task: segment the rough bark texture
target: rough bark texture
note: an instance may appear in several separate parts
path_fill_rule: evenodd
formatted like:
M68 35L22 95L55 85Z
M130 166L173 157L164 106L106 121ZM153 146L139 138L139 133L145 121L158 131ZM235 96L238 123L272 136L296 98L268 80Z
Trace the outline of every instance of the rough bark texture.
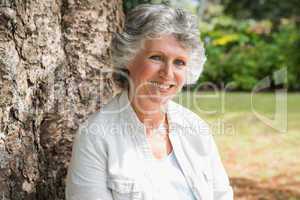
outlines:
M112 81L111 74L103 71L111 67L109 49L112 33L121 29L123 16L121 0L104 1L98 0L0 0L0 155L0 199L22 200L49 199L64 199L65 178L68 164L71 154L71 147L73 136L81 122L91 113L96 111L120 90Z

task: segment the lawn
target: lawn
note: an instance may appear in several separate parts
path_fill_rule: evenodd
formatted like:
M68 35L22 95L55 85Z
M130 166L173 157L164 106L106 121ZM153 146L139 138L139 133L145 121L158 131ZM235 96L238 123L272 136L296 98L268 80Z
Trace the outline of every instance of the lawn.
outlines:
M184 91L174 99L181 104L191 109L210 124L215 139L218 145L219 150L226 169L234 186L236 199L280 199L285 200L300 199L300 125L299 121L300 117L300 93L288 93L286 96L282 93L277 95L277 99L275 93L256 93L253 97L251 102L251 93L240 93L234 92L228 93L196 92L190 92Z

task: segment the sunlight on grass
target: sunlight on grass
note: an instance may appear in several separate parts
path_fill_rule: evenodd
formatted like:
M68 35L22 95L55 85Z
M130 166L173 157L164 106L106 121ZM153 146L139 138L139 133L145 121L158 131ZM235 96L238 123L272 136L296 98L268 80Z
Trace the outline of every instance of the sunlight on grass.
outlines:
M283 102L283 107L287 107L287 131L283 133L269 126L256 116L258 115L263 116L271 120L276 110L276 102L274 93L261 93L253 95L253 105L251 105L251 93L222 93L216 94L209 92L201 92L197 93L183 92L176 97L176 101L192 110L209 123L217 143L228 174L232 177L247 177L259 180L267 180L272 177L282 174L290 175L294 181L300 180L300 162L298 158L300 154L300 108L299 104L300 100L300 93L288 93L286 105Z

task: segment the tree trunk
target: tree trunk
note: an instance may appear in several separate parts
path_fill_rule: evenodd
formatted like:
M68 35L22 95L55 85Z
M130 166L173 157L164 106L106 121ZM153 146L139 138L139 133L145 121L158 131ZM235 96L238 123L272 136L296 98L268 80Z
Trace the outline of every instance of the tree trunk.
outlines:
M45 200L64 199L65 179L68 165L71 154L72 140L78 126L91 113L96 111L120 90L112 81L111 74L106 70L111 68L109 47L113 32L119 31L122 27L123 13L121 0L104 1L98 0L0 0L0 200L8 199L15 200L38 199Z

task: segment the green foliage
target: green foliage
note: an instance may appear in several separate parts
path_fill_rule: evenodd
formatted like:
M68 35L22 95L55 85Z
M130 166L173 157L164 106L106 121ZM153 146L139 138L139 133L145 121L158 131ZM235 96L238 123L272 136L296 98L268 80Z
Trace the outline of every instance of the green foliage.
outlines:
M254 18L259 20L264 19L278 20L284 17L286 18L299 15L300 11L300 1L298 0L281 1L275 0L241 0L237 1L231 0L220 0L225 9L225 13L232 16L236 18L244 18L242 19L250 18Z
M274 22L267 20L256 21L252 19L245 20L241 20L222 14L222 9L219 8L219 14L211 18L205 22L200 22L201 35L206 47L206 53L208 58L202 78L199 80L199 84L204 81L209 81L220 85L233 84L237 90L243 90L250 91L257 85L259 81L269 76L272 80L271 87L276 85L273 77L273 73L282 68L287 68L288 76L287 75L289 89L294 90L299 90L300 86L299 82L300 76L300 35L295 22L291 19L282 19L275 29ZM208 9L208 11L213 10L215 15L217 9Z

